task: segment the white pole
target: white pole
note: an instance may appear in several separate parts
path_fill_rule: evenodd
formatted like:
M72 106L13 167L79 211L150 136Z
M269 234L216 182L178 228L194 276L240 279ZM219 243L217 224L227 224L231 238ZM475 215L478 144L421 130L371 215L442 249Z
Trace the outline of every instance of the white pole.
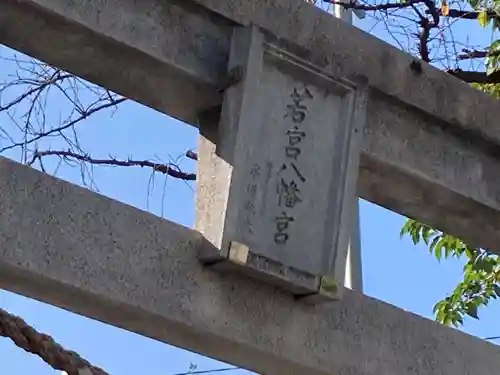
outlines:
M359 210L359 200L357 197L354 201L355 207L353 211L354 213L354 219L353 217L354 224L348 251L346 264L344 286L350 289L362 292L363 287L362 272L361 249L360 229ZM353 23L353 13L352 9L347 9L339 5L333 5L333 16L352 25ZM364 18L364 12L360 11L355 11L356 16L360 18Z
M352 24L353 22L352 14L352 10L351 9L347 9L343 7L338 5L334 5L333 8L333 14L335 17L340 19L347 23Z
M355 207L353 211L354 215L353 220L354 224L353 227L353 231L349 245L346 264L344 286L350 289L362 292L363 288L362 270L361 249L360 229L359 210L359 199L355 198Z

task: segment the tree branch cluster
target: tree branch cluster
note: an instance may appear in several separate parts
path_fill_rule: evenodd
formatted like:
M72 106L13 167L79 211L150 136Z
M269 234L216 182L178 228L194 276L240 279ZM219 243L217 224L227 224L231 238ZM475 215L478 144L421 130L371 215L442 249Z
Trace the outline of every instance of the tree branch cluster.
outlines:
M356 9L368 11L384 11L411 8L418 17L418 51L422 60L426 62L432 62L430 55L429 41L431 37L431 31L439 27L441 17L447 17L453 19L459 18L469 20L476 20L482 12L457 9L446 9L446 12L437 8L433 0L409 0L398 2L386 2L378 4L361 4L356 1L323 0L323 2L335 5L339 5L347 9ZM500 74L494 73L489 75L485 72L479 71L471 71L455 68L444 70L448 73L468 83L495 84L500 83ZM456 60L460 61L472 59L479 59L500 54L500 51L495 53L484 51L464 49L462 54L456 54ZM498 18L499 16L495 11L489 10L485 12L489 18ZM425 5L425 10L423 13L416 5Z

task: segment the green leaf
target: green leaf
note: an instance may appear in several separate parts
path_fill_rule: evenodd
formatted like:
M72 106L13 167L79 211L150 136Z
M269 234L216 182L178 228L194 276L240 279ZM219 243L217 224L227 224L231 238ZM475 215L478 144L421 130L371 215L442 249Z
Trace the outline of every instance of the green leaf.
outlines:
M417 245L420 239L419 232L414 230L413 232L412 230L411 237L414 244L415 245Z
M500 257L487 251L470 246L461 239L442 232L425 225L409 219L401 230L401 234L410 236L415 245L422 239L426 244L430 252L439 260L452 256L458 258L465 254L468 258L463 268L463 280L458 284L450 295L434 305L433 312L437 321L448 326L452 325L457 327L463 324L466 315L478 320L478 310L480 306L487 306L493 300L500 297ZM485 87L481 85L480 89L484 91L489 90L498 94L500 99L500 85ZM492 43L492 48L500 48L500 40ZM500 57L497 62L492 61L500 67Z
M436 257L438 261L440 261L442 257L442 246L438 246L435 251L435 257Z
M490 259L486 260L485 259L482 263L482 270L488 273L492 273L493 271L494 266L494 262Z
M422 237L426 245L428 245L430 235L431 231L431 228L426 226L422 228Z
M489 65L490 64L486 63L487 66L486 73L488 76L496 72L497 70L498 72L498 68L489 66Z
M493 287L495 293L499 298L500 296L500 286L497 284L496 283Z
M435 314L439 311L441 307L444 302L445 301L441 301L437 303L436 303L433 308L433 314Z
M478 315L477 314L477 310L478 308L476 304L472 302L471 302L467 305L466 310L466 312L467 314L475 319L479 319Z
M472 83L471 86L492 96L495 98L500 99L500 85L498 84L488 84Z
M452 317L448 315L443 319L442 324L446 326L450 326L450 325L452 322Z
M413 225L414 221L410 219L409 218L401 229L400 233L400 237L402 237L405 235L410 233Z
M452 295L451 300L451 304L455 305L458 304L462 296L462 294L457 291L455 291Z
M444 324L444 320L445 321L447 317L446 312L443 308L439 309L437 314L436 315L436 320Z
M436 247L438 243L441 239L443 237L439 236L436 236L432 241L429 247L430 252L434 251L434 250Z
M447 238L444 236L442 236L437 243L432 243L435 244L434 248L434 253L438 261L440 261L442 258L442 249L447 247Z
M479 0L469 0L469 4L475 9L477 8L479 4Z
M485 10L478 12L478 15L477 19L480 25L484 28L485 28L488 26L489 22L488 12Z
M499 8L500 5L497 0L495 0L495 4L492 10L496 13L496 15L493 19L493 31L494 31L498 30L500 25L499 20L500 13Z
M444 257L447 259L450 255L452 251L455 252L457 251L457 241L453 239L451 241L447 241L447 243L445 247L445 252Z
M466 255L469 259L473 259L475 255L475 252L470 247L466 246L465 251Z
M492 42L489 48L489 51L494 51L500 48L500 40L494 40L496 41Z
M480 292L481 290L481 285L477 283L473 283L475 284L469 285L467 289L469 290L474 294L476 294Z
M490 75L495 72L499 70L500 64L500 55L495 54L489 56L485 59L485 63L487 68L487 75ZM496 54L499 51L495 51Z

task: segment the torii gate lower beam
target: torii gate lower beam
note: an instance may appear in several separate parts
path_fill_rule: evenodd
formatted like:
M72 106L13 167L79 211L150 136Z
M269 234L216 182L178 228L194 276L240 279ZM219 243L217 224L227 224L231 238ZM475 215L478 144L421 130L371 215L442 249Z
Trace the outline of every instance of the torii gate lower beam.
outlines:
M492 375L497 370L500 356L497 346L446 327L358 293L346 290L341 301L326 305L308 306L298 302L288 293L237 274L220 274L200 265L196 255L201 246L208 246L199 233L8 160L0 157L0 287L40 300L137 333L231 363L266 375L367 375L432 375Z

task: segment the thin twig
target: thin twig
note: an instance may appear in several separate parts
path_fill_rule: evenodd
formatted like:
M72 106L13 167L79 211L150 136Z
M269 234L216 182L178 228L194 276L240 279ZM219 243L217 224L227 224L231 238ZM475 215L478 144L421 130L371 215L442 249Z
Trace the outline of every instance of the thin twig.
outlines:
M190 150L186 152L186 157L188 157L190 159L197 161L198 159L198 154L195 152L191 150Z
M493 337L487 337L483 339L487 341L488 341L500 339L500 336L491 336Z
M116 106L121 103L127 100L127 98L120 98L106 103L90 109L86 111L81 113L77 118L70 121L62 125L43 132L37 134L31 138L25 141L13 143L0 149L0 154L6 151L14 148L23 146L24 147L52 134L61 132L73 126L86 119L90 116L104 109Z
M488 75L486 72L472 71L466 71L459 69L455 69L453 70L449 70L446 72L466 82L471 83L493 83L497 84L500 83L500 70Z
M408 7L412 5L420 3L423 3L427 0L410 0L399 3L385 3L373 5L365 4L360 4L353 1L352 2L348 2L333 0L322 0L325 2L330 4L339 5L347 9L353 9L369 11L385 10L394 9L399 9Z
M69 74L63 74L62 75L60 71L56 71L50 78L42 82L38 82L38 86L31 89L20 95L16 98L4 106L0 106L0 112L8 110L18 104L31 95L42 91L49 86L58 82L58 81L62 81L71 77L73 77ZM14 84L7 86L12 86L16 84Z
M95 165L105 165L127 167L146 167L151 168L155 171L168 175L175 178L187 181L192 181L196 180L196 174L183 172L178 167L173 164L167 164L157 163L146 160L134 160L130 159L126 160L119 160L114 158L106 159L97 159L93 158L89 155L76 153L71 151L53 150L49 150L45 151L35 151L32 158L28 163L30 165L34 164L38 160L47 156L58 156L64 158L74 159L83 162Z
M465 49L463 54L459 54L457 57L458 60L462 60L480 58L484 58L492 56L496 56L500 55L500 50L488 51L484 50L478 51L480 50L469 50Z
M473 20L477 19L482 12L478 11L469 11L454 9L449 9L448 13L447 13L446 17L452 18L473 19ZM488 18L492 18L499 17L499 16L496 12L491 10L487 10L487 14ZM438 12L440 16L444 16L441 10L438 11Z

